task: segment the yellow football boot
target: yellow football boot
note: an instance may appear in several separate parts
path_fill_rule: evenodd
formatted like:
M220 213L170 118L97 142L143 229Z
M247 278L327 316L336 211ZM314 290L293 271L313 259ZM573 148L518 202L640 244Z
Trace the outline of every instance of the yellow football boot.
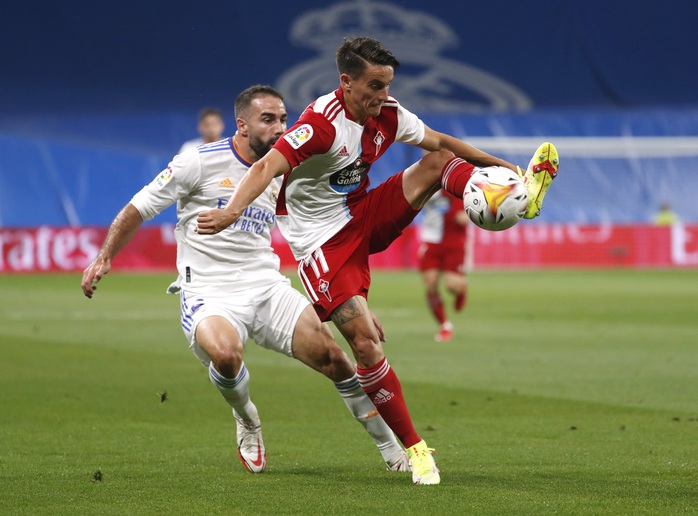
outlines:
M540 215L543 199L551 183L556 176L559 165L559 158L557 150L553 144L549 142L545 142L539 146L529 163L525 173L518 167L518 171L527 189L528 201L528 209L523 218L530 219Z

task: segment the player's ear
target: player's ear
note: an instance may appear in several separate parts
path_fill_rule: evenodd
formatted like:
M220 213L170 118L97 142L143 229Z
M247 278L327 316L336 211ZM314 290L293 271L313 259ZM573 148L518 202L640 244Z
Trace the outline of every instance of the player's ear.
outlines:
M351 87L352 80L350 76L348 74L344 73L340 75L340 84L345 91L350 91Z
M237 118L236 121L237 128L237 132L242 136L247 137L248 135L248 126L246 121L242 118Z

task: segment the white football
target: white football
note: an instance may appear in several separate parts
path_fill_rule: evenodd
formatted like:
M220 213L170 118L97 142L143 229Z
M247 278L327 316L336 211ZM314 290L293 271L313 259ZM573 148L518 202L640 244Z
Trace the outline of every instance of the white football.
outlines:
M477 226L490 231L500 231L510 228L518 222L526 212L528 207L527 190L521 178L513 171L507 168L499 166L493 166L475 170L468 182L464 194L464 207L469 217Z

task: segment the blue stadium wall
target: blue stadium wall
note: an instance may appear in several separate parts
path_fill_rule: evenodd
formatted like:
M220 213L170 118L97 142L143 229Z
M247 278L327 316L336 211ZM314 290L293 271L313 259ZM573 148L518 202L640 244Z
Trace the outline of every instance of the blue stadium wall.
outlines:
M562 155L561 174L545 207L544 222L646 222L660 203L668 200L685 221L698 221L698 67L692 66L697 45L694 26L698 16L698 3L675 0L662 2L552 1L513 2L391 1L220 2L193 3L153 1L136 3L26 2L3 6L0 18L0 180L0 226L11 227L50 225L106 225L133 194L165 166L184 140L195 137L196 112L209 104L223 108L230 133L233 127L232 104L237 92L254 83L274 84L284 93L292 118L318 95L337 87L332 54L343 36L372 35L384 41L402 62L390 92L434 128L470 140L487 150L524 165L541 139L555 140ZM397 145L371 173L374 185L419 157L415 149ZM159 220L175 220L171 210Z

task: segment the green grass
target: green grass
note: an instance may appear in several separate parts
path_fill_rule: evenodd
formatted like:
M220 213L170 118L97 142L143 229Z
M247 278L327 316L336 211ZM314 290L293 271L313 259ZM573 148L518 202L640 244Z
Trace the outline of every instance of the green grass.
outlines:
M0 313L0 514L669 514L698 513L698 289L698 271L477 272L470 277L469 308L453 317L457 337L450 343L433 343L436 328L425 307L419 277L414 272L375 274L370 302L387 331L386 353L400 377L417 430L436 451L443 478L440 486L412 486L407 475L387 473L370 439L348 413L329 381L298 363L250 344L246 353L253 396L263 420L270 465L263 476L246 473L234 453L232 417L187 346L179 327L177 298L163 294L171 276L113 274L104 279L93 301L81 297L78 275L0 276L3 303ZM158 393L169 393L163 404ZM103 480L92 481L98 470Z

